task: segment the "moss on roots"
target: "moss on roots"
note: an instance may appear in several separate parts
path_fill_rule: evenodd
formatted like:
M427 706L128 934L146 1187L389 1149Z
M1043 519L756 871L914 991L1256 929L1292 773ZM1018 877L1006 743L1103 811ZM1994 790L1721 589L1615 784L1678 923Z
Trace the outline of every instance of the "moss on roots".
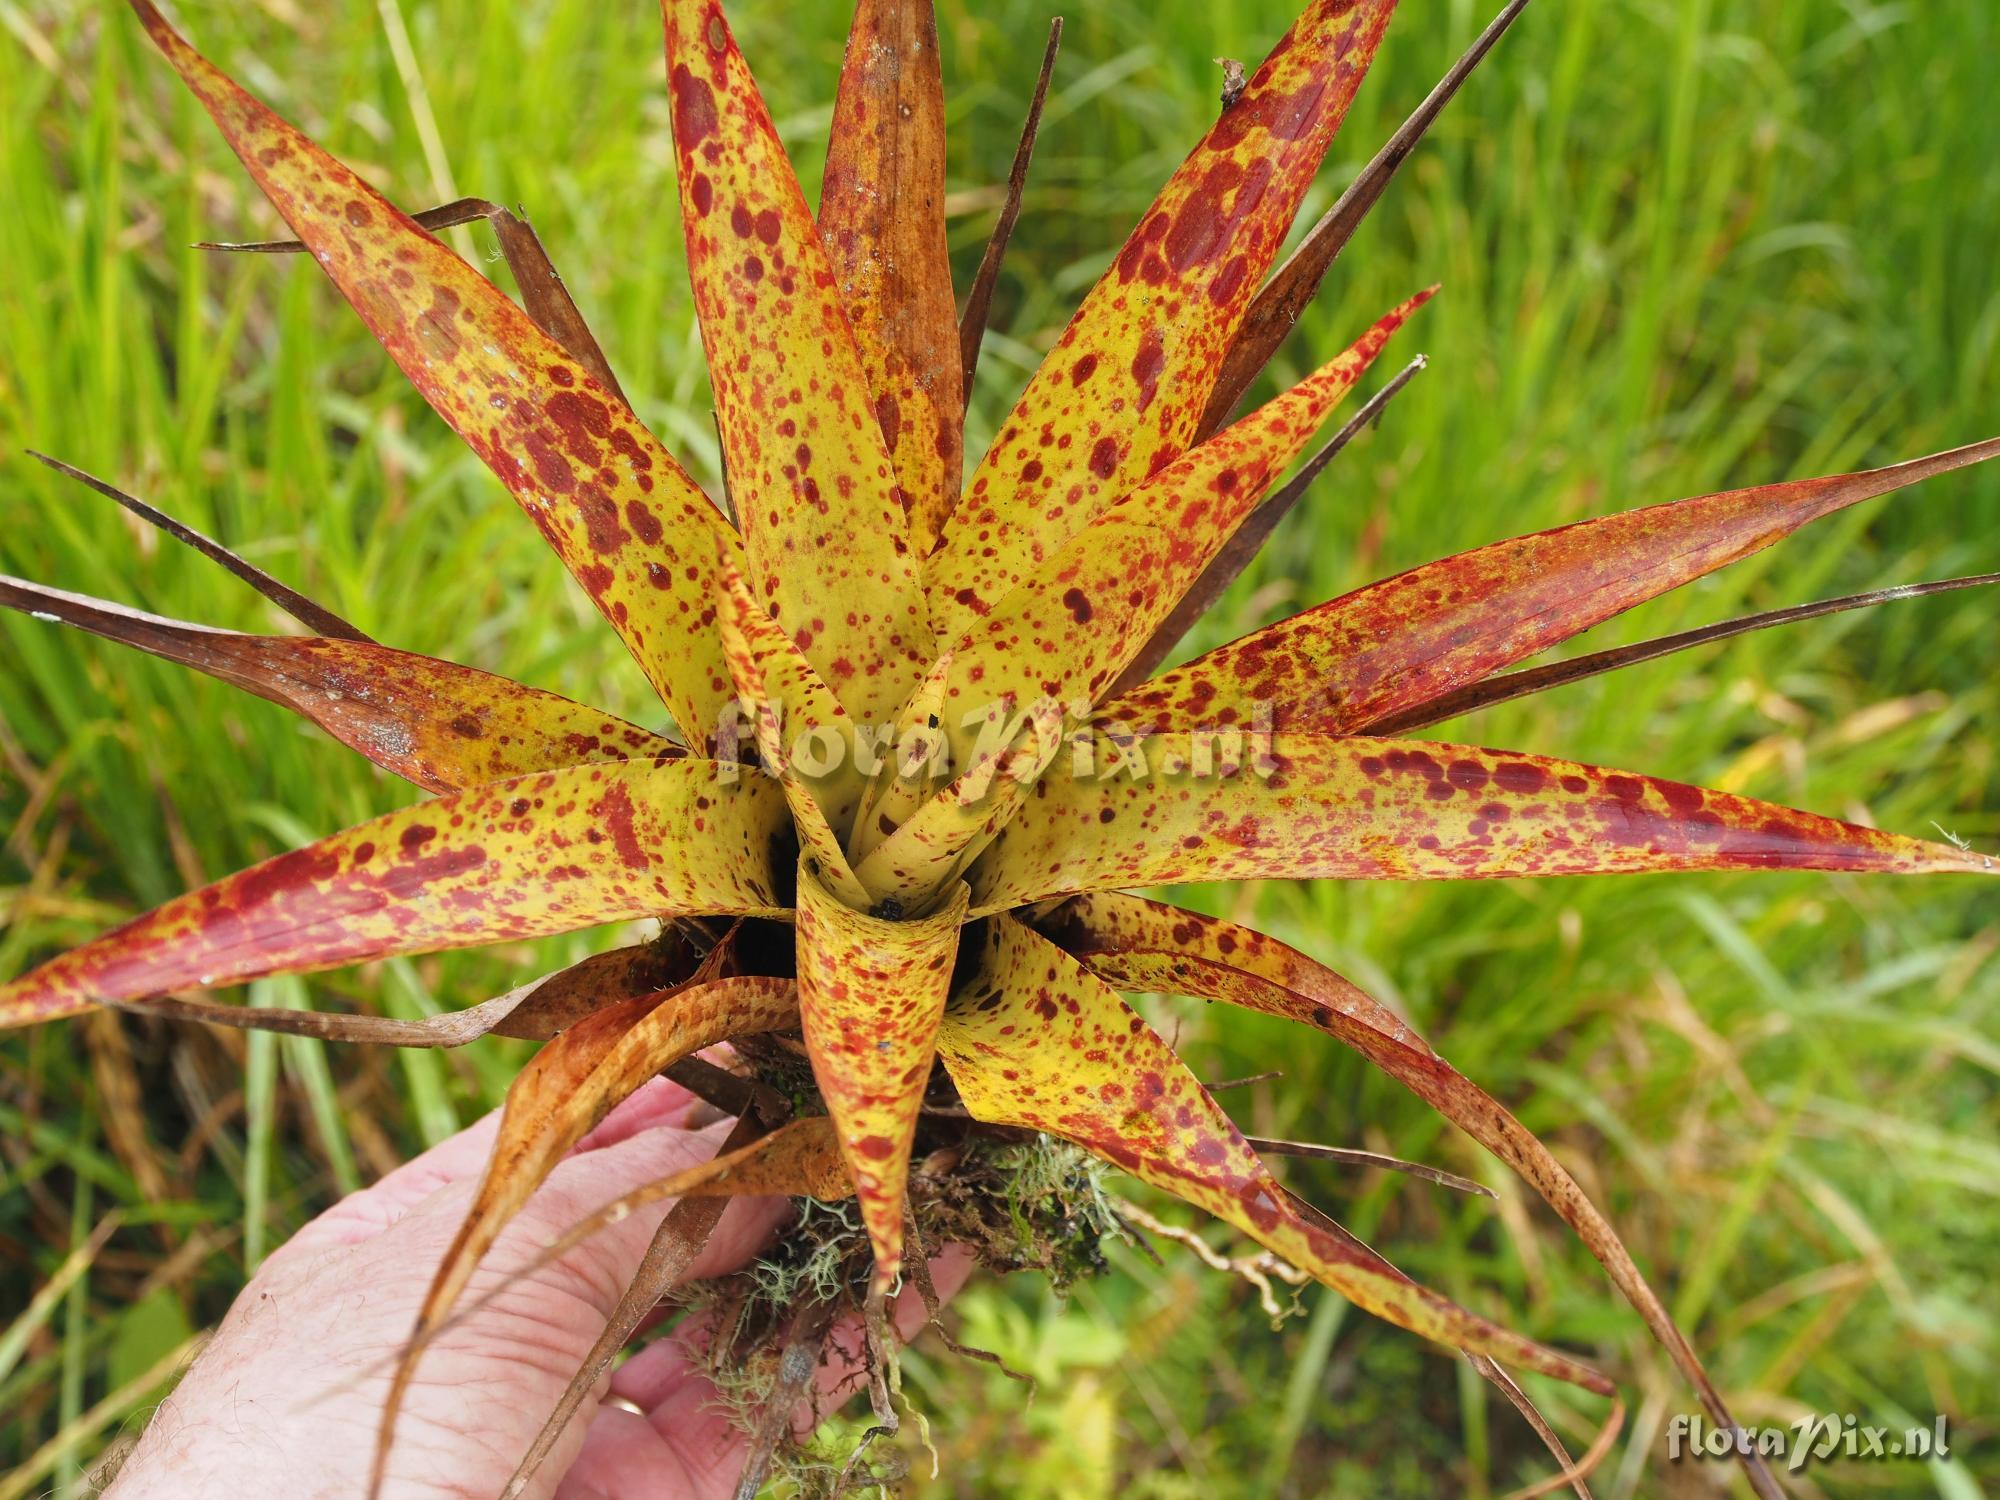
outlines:
M1038 1133L983 1126L968 1120L940 1071L918 1134L910 1181L910 1243L913 1256L955 1244L970 1250L978 1267L996 1272L1040 1271L1059 1293L1106 1270L1104 1238L1128 1233L1104 1193L1105 1164L1076 1146ZM686 1306L707 1320L706 1363L719 1410L748 1435L770 1432L773 1400L785 1400L788 1344L795 1360L801 1330L812 1331L815 1365L827 1352L816 1332L845 1315L858 1317L873 1266L870 1245L856 1202L797 1198L792 1223L760 1257L730 1277L694 1288ZM787 1430L773 1449L769 1474L781 1493L820 1498L893 1483L902 1477L903 1457L892 1445L878 1445L860 1453L833 1452L824 1441L798 1443ZM801 1115L825 1112L807 1062L783 1046L767 1041L741 1049L759 1080L783 1094ZM915 1282L930 1302L928 1275Z

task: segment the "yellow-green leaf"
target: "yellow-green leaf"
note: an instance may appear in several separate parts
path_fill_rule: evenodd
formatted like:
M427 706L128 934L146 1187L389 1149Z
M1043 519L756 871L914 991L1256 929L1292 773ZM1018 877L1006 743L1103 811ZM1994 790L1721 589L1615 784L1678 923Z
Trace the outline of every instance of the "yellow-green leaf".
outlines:
M725 651L741 702L754 724L756 741L764 767L780 781L802 846L841 899L866 906L867 898L850 867L838 831L850 825L861 788L854 773L852 724L835 696L779 626L754 602L741 576L724 563L721 625ZM794 762L792 747L803 742L807 754L827 756L804 768Z

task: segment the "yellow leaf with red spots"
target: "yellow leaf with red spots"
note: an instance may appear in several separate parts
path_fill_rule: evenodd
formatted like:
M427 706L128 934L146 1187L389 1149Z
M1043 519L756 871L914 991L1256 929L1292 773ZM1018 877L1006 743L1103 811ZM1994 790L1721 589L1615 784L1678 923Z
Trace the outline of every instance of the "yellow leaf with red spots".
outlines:
M0 987L0 1028L74 1014L101 998L150 996L393 956L544 936L615 921L673 912L780 915L778 888L769 864L771 839L787 821L784 800L774 782L741 768L690 758L564 768L485 785L382 816L176 899Z
M494 1144L472 1202L431 1280L385 1401L378 1431L377 1468L385 1461L401 1404L426 1340L446 1319L485 1254L562 1158L636 1088L672 1064L732 1036L756 1034L797 1024L797 991L791 980L763 977L715 978L706 970L681 988L624 1000L593 1012L550 1040L513 1080L503 1106Z
M1076 898L1046 919L1041 929L1100 978L1117 988L1221 1001L1300 1022L1336 1038L1403 1085L1517 1172L1578 1235L1697 1390L1715 1421L1732 1426L1727 1409L1700 1360L1610 1223L1551 1152L1497 1100L1435 1054L1405 1023L1348 980L1284 943L1236 924L1127 895L1100 894Z
M1877 470L1737 490L1634 510L1490 545L1410 570L1264 628L1153 679L1104 706L1105 719L1135 729L1240 719L1254 703L1270 706L1275 727L1321 734L1357 733L1534 655L1619 613L1762 549L1812 521L1927 478L2000 456L1999 439Z
M675 148L691 277L717 405L724 456L753 590L861 724L885 723L913 690L932 654L933 638L902 500L831 264L760 94L715 0L662 0Z
M1120 747L1101 738L1091 772L1060 762L970 872L976 912L984 914L1064 894L1191 881L1246 879L1464 879L1678 870L1811 869L1890 873L1991 872L1990 857L1690 785L1542 757L1425 742L1253 733L1221 736L1231 743L1218 752L1204 733L1181 733Z
M956 638L1112 502L1179 456L1194 438L1218 368L1380 43L1396 0L1314 0L1172 178L1041 366L976 471L930 562L930 593L942 637Z
M974 624L954 648L944 714L956 764L963 762L982 733L1006 723L1039 699L1081 709L1095 703L1328 418L1412 312L1429 299L1434 289L1419 294L1384 316L1354 345L1290 390L1169 465L1101 512Z
M173 31L149 0L131 0L155 42L209 112L249 172L417 389L506 485L631 650L679 724L695 743L727 694L727 675L712 624L712 568L718 537L735 542L720 513L630 410L494 286L345 167L216 69Z
M857 911L842 903L802 866L798 875L797 970L802 1024L816 1079L836 1126L844 1156L852 1173L875 1258L874 1285L879 1292L893 1282L901 1264L908 1165L922 1096L930 1076L939 1019L945 1004L967 900L962 882L930 916L894 921Z
M1047 1132L1082 1145L1120 1168L1219 1217L1375 1315L1430 1338L1608 1394L1612 1388L1603 1376L1577 1361L1505 1331L1376 1264L1373 1256L1299 1212L1244 1139L1166 1043L1115 993L1063 951L1010 916L984 923L980 969L965 989L954 995L938 1038L939 1052L974 1118Z

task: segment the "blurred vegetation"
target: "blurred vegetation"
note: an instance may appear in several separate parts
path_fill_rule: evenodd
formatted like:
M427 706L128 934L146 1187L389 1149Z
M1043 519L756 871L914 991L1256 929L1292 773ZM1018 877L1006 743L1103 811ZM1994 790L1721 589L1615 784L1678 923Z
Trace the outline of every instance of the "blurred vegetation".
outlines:
M1990 94L2000 9L1848 0L1542 0L1466 90L1342 260L1271 377L1295 377L1417 286L1446 288L1401 342L1433 367L1338 464L1191 648L1442 552L1632 504L1888 460L1993 434L2000 425L2000 116ZM1775 876L1200 892L1331 961L1409 1015L1458 1066L1519 1109L1620 1225L1747 1421L1850 1409L1872 1423L1953 1418L1953 1463L1817 1468L1806 1494L1975 1496L2000 1480L2000 1333L1991 1285L2000 1232L2000 896L1981 882ZM265 237L277 226L211 128L111 0L0 0L0 570L223 626L276 628L262 601L21 455L29 445L105 474L226 540L379 636L648 717L642 681L497 485L421 404L310 264L204 255L192 241ZM63 1494L157 1392L157 1364L222 1312L257 1256L338 1194L489 1107L524 1052L491 1039L454 1056L378 1054L98 1017L0 1041L0 1341L0 1466L29 1457ZM1272 1331L1250 1292L1170 1246L1161 1266L1130 1253L1062 1308L1030 1282L977 1288L956 1309L961 1334L1041 1378L1039 1397L932 1347L909 1362L943 1465L917 1492L969 1496L1489 1495L1546 1472L1534 1437L1462 1367L1319 1294ZM195 42L412 208L468 192L526 206L648 422L713 486L716 453L680 241L654 10L551 0L180 0ZM0 626L0 975L206 878L384 809L410 794L273 707L90 639L12 617ZM1790 628L1494 710L1448 735L1626 765L1992 847L2000 831L2000 656L1992 599L1975 592ZM1161 1005L1204 1077L1285 1071L1227 1101L1257 1131L1384 1149L1481 1176L1501 1199L1463 1201L1425 1184L1293 1162L1288 1178L1420 1277L1537 1337L1583 1350L1621 1378L1633 1415L1594 1485L1599 1496L1704 1494L1731 1483L1720 1466L1664 1463L1664 1424L1693 1403L1585 1254L1496 1164L1333 1045L1261 1018ZM1296 0L1099 0L1074 14L973 406L974 454L1069 311L1215 108L1219 57L1260 57ZM1593 646L1863 587L2000 567L2000 474L1970 473L1869 505L1595 633ZM952 238L965 285L990 224L1048 18L1026 0L939 0L951 104ZM812 194L823 153L846 7L737 0L737 27ZM1306 211L1317 215L1488 16L1491 0L1408 0ZM576 942L424 960L253 988L250 1003L297 1006L334 993L401 1015L471 1003L580 948ZM31 1309L31 1296L112 1212L122 1217L90 1268ZM1537 1386L1564 1435L1587 1444L1602 1406ZM453 235L504 278L488 241Z

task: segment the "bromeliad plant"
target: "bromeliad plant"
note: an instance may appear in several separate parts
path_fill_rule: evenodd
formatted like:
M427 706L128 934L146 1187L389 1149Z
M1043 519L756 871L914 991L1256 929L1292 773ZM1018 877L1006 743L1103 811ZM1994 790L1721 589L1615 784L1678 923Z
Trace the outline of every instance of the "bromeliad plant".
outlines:
M728 1193L773 1191L858 1205L844 1259L735 1340L742 1357L817 1333L850 1297L870 1328L877 1416L894 1424L882 1299L943 1238L971 1241L991 1264L1027 1261L994 1156L1062 1141L1197 1205L1374 1314L1464 1353L1557 1444L1502 1367L1533 1370L1609 1395L1605 1376L1423 1289L1292 1193L1120 991L1175 992L1292 1018L1354 1048L1508 1163L1579 1233L1724 1426L1729 1412L1610 1226L1544 1146L1383 1006L1307 956L1246 928L1123 892L1179 882L1269 878L1448 879L1701 869L1992 872L1989 858L1732 795L1556 759L1399 737L1486 703L1691 643L1681 638L1521 674L1504 669L1851 504L2000 453L1999 440L1876 471L1707 495L1494 544L1387 579L1152 675L1381 396L1281 489L1277 483L1428 292L1416 294L1298 386L1225 425L1396 166L1526 0L1515 1L1281 269L1273 258L1388 25L1395 0L1315 0L1224 108L1073 318L963 486L964 399L1034 134L1025 133L1002 220L959 322L944 241L942 87L929 0L859 0L816 220L715 0L663 0L674 140L691 275L715 396L729 494L715 504L637 418L526 223L475 200L409 218L192 50L147 0L133 7L298 238L322 266L422 394L504 483L628 647L672 719L660 733L508 680L383 646L205 539L184 533L300 619L311 634L255 637L163 619L12 579L0 601L178 660L290 707L432 797L184 896L0 988L0 1025L39 1023L103 1006L397 1045L454 1046L490 1032L547 1041L511 1087L489 1170L401 1360L400 1381L452 1316L479 1258L557 1160L624 1096L664 1070L740 1119L716 1161L647 1190L681 1199L593 1356L523 1462L522 1483L581 1396L690 1262ZM663 933L432 1022L247 1010L187 993L287 973L649 917ZM523 291L520 307L426 231L476 216L493 221ZM1045 1269L1110 1222L1069 1206L1043 1239ZM1868 595L1713 627L1698 640L1884 598Z

